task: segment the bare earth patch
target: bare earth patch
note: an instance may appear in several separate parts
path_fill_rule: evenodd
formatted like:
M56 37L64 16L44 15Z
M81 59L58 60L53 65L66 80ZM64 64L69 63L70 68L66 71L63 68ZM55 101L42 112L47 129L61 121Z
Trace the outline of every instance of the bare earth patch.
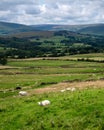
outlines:
M35 94L39 94L53 92L57 92L63 90L61 89L71 88L75 88L81 90L81 89L92 88L104 88L104 80L98 80L96 81L91 81L77 82L70 83L68 82L62 82L55 85L50 85L49 87L41 88L33 90L31 90L29 91L30 95Z

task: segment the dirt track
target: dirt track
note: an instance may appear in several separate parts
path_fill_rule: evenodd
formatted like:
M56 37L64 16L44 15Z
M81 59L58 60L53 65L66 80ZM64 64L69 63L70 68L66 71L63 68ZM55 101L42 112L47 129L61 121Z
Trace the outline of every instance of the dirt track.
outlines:
M28 93L35 94L40 94L44 93L55 92L59 91L63 89L70 88L82 89L91 88L104 88L104 80L98 80L96 81L91 81L79 82L67 83L69 82L64 82L53 85L48 86L50 87L41 88L33 90L29 90L31 91Z

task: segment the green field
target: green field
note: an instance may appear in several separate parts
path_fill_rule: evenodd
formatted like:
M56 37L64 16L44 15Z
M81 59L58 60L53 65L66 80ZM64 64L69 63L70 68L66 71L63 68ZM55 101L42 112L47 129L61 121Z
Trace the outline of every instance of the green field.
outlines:
M37 88L37 83L38 81L38 86L43 82L47 83L47 84L51 82L56 83L64 81L84 80L93 79L99 79L103 77L104 75L104 65L103 63L87 62L77 61L61 60L63 59L57 60L45 60L41 59L37 60L11 60L8 63L9 68L1 68L0 73L0 89L7 88L15 88L17 85L29 87L31 86L35 88L35 83ZM6 83L5 81L6 79Z
M59 83L75 83L79 83L87 81L97 81L97 80L102 82L104 78L104 63L98 62L98 58L99 60L104 59L103 54L86 54L82 55L76 55L67 57L53 58L48 59L43 58L35 59L26 59L22 60L10 59L8 62L7 66L0 66L0 121L1 119L0 126L0 130L52 130L50 129L59 130L104 130L104 108L103 110L104 103L103 98L104 100L104 88L98 88L94 89L93 87L89 86L89 88L80 90L80 89L75 90L77 91L71 92L67 91L63 93L59 91L52 93L47 93L38 94L34 93L24 97L20 97L17 93L21 90L15 90L16 87L19 86L24 90L31 92L39 88L51 87L51 85L56 85ZM52 101L50 105L45 107L39 106L37 102L45 99ZM92 62L84 61L77 61L77 58L91 58L97 61Z

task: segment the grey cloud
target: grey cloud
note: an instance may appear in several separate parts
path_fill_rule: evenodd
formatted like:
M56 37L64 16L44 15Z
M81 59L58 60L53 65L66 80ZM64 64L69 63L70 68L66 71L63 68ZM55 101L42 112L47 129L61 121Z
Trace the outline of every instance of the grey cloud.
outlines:
M39 14L38 15L42 12L41 11L39 6L31 5L31 7L30 9L27 5L25 8L25 12L28 14L35 15Z
M100 22L104 22L104 13L103 15L104 9L104 0L28 0L30 1L24 0L17 0L19 1L11 0L1 0L0 3L0 20L8 21L13 22L17 22L25 24L27 24L52 23L65 24L63 23L70 24L74 24L89 23Z

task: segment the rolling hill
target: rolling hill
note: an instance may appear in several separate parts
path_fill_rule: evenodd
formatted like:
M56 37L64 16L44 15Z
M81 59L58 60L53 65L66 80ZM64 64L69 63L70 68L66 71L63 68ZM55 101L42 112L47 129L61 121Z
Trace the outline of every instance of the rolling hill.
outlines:
M13 23L1 22L0 23L0 35L6 35L11 34L25 32L23 33L28 32L43 31L58 31L63 30L72 31L80 33L90 34L99 35L104 35L104 24L93 24L77 25L65 25L51 24L47 24L31 25L27 25L29 26L25 25Z
M58 31L63 30L72 31L80 33L90 34L99 35L104 35L104 24L93 24L79 25L55 25L49 24L51 25L47 24L46 25L44 24L42 25L33 25L32 27L37 30L48 31L46 30L51 31Z
M23 32L34 31L34 29L32 27L20 24L13 23L1 22L0 23L0 35L12 34L17 33Z
M93 25L87 27L81 28L83 29L78 30L78 32L83 33L84 33L87 34L85 33L89 34L93 34L97 35L95 34L100 35L104 35L104 24L94 24L96 25L91 26Z

